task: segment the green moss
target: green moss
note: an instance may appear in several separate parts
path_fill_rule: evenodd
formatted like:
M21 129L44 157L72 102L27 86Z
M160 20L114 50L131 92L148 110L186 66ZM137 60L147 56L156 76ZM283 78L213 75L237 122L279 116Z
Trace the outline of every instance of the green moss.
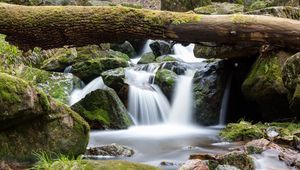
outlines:
M254 125L251 125L251 123L243 121L242 121L238 123L231 123L226 126L219 134L221 137L227 140L232 141L242 141L247 140L258 139L264 137L265 135L263 131L261 129Z
M254 17L248 16L241 14L235 14L231 16L231 21L236 24L248 24L255 23L256 21L256 19Z
M152 53L154 52L148 52L150 53L146 53L142 55L140 61L139 59L138 64L145 64L154 63L155 61L156 56Z
M157 60L155 61L160 62L164 62L173 61L177 61L176 58L169 56L162 56L155 59Z

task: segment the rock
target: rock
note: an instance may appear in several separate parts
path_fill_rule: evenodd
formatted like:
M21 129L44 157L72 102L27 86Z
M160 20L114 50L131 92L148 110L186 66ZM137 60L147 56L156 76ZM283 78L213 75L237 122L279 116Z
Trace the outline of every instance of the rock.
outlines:
M54 101L46 96L43 92L36 89L31 85L23 80L6 74L0 73L0 100L1 109L0 110L1 123L0 142L0 159L3 160L22 162L33 161L35 158L34 153L40 152L44 152L49 155L54 154L62 154L68 156L77 156L84 153L88 142L89 134L89 126L78 114L74 112L65 105Z
M266 129L267 136L270 138L273 138L278 136L280 134L276 131L278 130L274 127L270 127Z
M184 163L179 169L180 170L209 170L209 168L206 164L206 163L201 160L197 159L192 159L194 160L189 160Z
M122 157L132 157L130 156L134 155L134 150L132 148L125 146L120 145L113 143L113 144L97 147L88 148L85 154L85 155L90 156L94 155L95 156L105 156Z
M218 124L219 120L219 116L220 112L223 93L226 85L227 74L226 65L224 61L220 60L216 60L205 64L204 68L196 72L194 76L193 89L194 104L193 105L195 113L194 116L195 120L198 124L207 125L213 125Z
M156 62L160 62L158 63L165 62L170 62L177 61L181 62L183 61L179 59L171 56L165 55L166 56L161 56L156 58Z
M216 160L216 158L217 160L216 155L204 153L205 154L201 153L197 153L199 154L194 154L190 155L189 159L193 159L208 160Z
M165 69L161 69L156 72L155 79L154 83L158 85L162 91L167 97L170 101L171 99L173 94L173 90L175 86L176 81L178 77L175 72Z
M50 72L34 68L21 65L17 68L15 68L16 76L25 80L31 82L46 93L55 99L66 104L70 103L69 102L69 96L73 90L73 89L78 88L80 88L81 84L81 81L76 77L71 74L67 73Z
M121 52L128 55L129 58L132 58L137 55L136 54L135 50L131 44L129 43L131 42L125 41L124 43L120 44L111 44L111 48L112 50Z
M216 169L214 170L240 170L240 169L234 166L228 165L218 165Z
M112 3L116 4L120 4L122 5L126 4L131 5L129 4L138 5L144 8L151 9L160 10L161 8L161 1L159 0L111 0Z
M277 52L272 52L264 56L260 56L256 61L246 79L242 85L242 92L246 100L253 102L257 105L259 111L263 121L275 121L281 118L286 118L289 116L294 116L289 111L287 94L288 92L282 81L282 75L281 68L284 62L290 55L289 53L282 51Z
M72 109L81 115L90 125L92 129L125 129L129 127L132 123L131 119L125 107L118 97L116 93L113 89L108 88L106 89L99 89L88 94L85 98L81 100L77 103L72 106Z
M91 59L86 61L73 64L72 69L72 73L81 79L83 82L88 83L94 79L100 76L102 72L112 69L122 67L128 67L128 63L126 60L119 58L100 58L96 59Z
M195 57L200 58L212 59L215 58L223 59L238 58L248 58L256 54L258 54L259 50L259 48L245 45L241 45L229 46L221 45L221 46L213 44L202 43L200 44L196 44L194 50Z
M149 44L151 45L149 45L154 55L157 57L164 55L167 55L172 53L172 48L171 44L165 41L155 41L151 43Z
M197 8L194 9L194 12L198 14L210 14L214 15L219 14L233 14L243 12L244 8L244 6L240 4L236 4L225 2L221 3L213 3L210 5L204 6Z
M254 163L251 157L246 154L246 153L239 151L233 151L235 152L230 152L226 154L218 156L218 162L223 165L231 165L243 170L254 170Z
M193 0L183 0L185 1L179 0L161 0L161 10L175 11L180 12L185 12L191 10L192 10L198 7L207 5L211 4L211 0L205 0L201 1Z
M155 61L156 59L155 55L151 52L148 53L146 53L142 55L140 61L139 59L138 64L147 64L157 62Z
M191 68L192 65L190 64L188 64L176 61L177 62L166 62L162 63L160 68L165 69L172 71L178 75L184 75L187 70L187 69Z
M220 131L219 135L223 138L230 141L247 141L255 139L259 139L263 137L264 137L264 133L261 129L254 125L251 125L251 123L243 121L242 121L238 123L231 123L226 126L222 131Z
M266 139L256 139L258 140L253 140L249 142L244 145L244 150L249 154L260 154L266 150L270 149L271 148L276 147L275 144Z
M272 6L274 7L263 8L263 9L247 12L247 14L258 15L263 15L279 17L284 18L288 18L298 20L300 20L300 15L299 11L300 9L299 7L283 6Z

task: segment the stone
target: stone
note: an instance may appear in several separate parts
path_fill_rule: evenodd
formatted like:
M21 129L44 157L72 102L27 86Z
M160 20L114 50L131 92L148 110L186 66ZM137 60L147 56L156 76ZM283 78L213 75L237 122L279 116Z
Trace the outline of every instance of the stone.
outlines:
M136 54L135 50L131 44L129 43L131 42L125 41L124 43L120 44L111 44L111 48L112 50L121 52L128 55L129 58L132 58L136 56Z
M180 170L209 170L209 168L206 164L206 163L201 160L197 159L192 159L194 160L189 160L184 163L179 169Z
M127 110L119 98L114 90L110 88L105 89L99 89L90 93L84 98L77 103L72 106L72 109L81 115L90 125L92 129L125 129L129 127L132 123L132 121Z
M165 41L155 41L151 43L149 44L151 45L149 45L154 55L157 57L164 55L167 55L172 53L172 48L171 44Z
M216 169L214 170L240 170L240 169L234 166L228 165L218 165Z
M138 64L147 64L156 62L155 59L156 61L156 56L151 52L147 53L146 53L142 55L140 61L139 59Z
M229 2L224 2L222 3L213 3L210 5L204 6L197 8L194 9L194 12L198 14L210 14L214 15L219 14L232 14L239 13L243 12L244 8L244 6L240 4L228 3Z
M273 17L287 18L291 19L300 20L300 15L299 11L300 9L299 7L283 6L276 6L272 7L269 7L258 10L247 12L247 14L258 15L275 16Z
M130 157L134 155L134 150L131 148L127 146L119 145L114 143L112 144L98 147L94 147L88 148L85 154L85 155L90 156L104 156L121 157Z
M192 10L198 7L207 5L211 4L211 0L205 0L201 1L195 0L161 0L161 10L175 11L180 12L184 12Z
M175 72L165 69L161 69L157 71L155 76L154 83L157 84L168 99L171 100L173 94L173 90L175 86L176 81L178 77Z
M219 163L220 164L225 165L229 165L234 166L240 169L245 170L254 170L254 163L252 158L245 153L240 151L232 151L234 152L230 152L223 155L219 155L217 159Z

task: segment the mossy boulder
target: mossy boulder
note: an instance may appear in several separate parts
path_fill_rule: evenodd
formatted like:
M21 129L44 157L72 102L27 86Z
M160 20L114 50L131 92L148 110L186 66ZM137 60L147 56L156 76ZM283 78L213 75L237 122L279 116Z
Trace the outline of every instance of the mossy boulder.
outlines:
M118 69L114 69L103 72L101 75L105 84L109 87L115 90L121 100L126 107L128 103L128 88L129 88L128 84L125 83L125 72L126 68L116 68Z
M128 67L128 62L125 60L121 58L100 58L96 59L91 59L86 61L73 64L72 69L72 73L81 79L83 82L88 83L94 79L100 76L102 72L112 69L122 67Z
M106 89L99 89L88 94L85 98L81 100L77 103L72 106L72 109L78 113L90 124L91 128L96 129L125 129L129 127L132 123L130 116L125 107L113 89L108 88Z
M228 3L229 2L225 2L221 3L213 3L210 5L204 6L197 8L194 9L194 12L198 14L214 14L212 15L219 14L231 14L243 12L244 8L244 6L240 4Z
M211 0L177 0L161 0L161 9L164 10L172 11L183 12L189 11L201 6L203 6L211 4Z
M250 140L263 138L265 135L263 131L258 127L248 122L242 121L238 123L231 123L226 126L220 133L219 135L223 138L230 141L248 141Z
M25 80L31 82L46 93L55 99L66 104L68 104L69 100L69 96L72 91L76 88L80 88L81 84L81 81L75 76L69 73L50 72L22 65L15 69L15 76L16 76Z
M0 113L1 121L0 144L0 160L22 162L33 161L35 158L34 153L42 151L48 154L64 154L68 156L77 156L84 153L89 139L89 126L80 116L65 105L57 102L46 96L43 92L36 89L31 85L23 80L0 72L0 93Z
M171 99L173 94L173 90L177 79L178 78L177 74L172 71L165 69L161 69L156 72L155 79L154 83L158 85L162 91L167 97L170 101Z
M152 53L154 52L148 52L150 53L146 53L142 55L140 61L139 59L138 64L147 64L156 62L156 56Z
M268 1L258 0L249 0L247 1L243 1L244 7L245 5L245 11L250 11L262 9L267 7L280 6L295 6L295 7L299 6L299 1L295 0L272 0Z
M156 62L160 62L158 63L165 62L180 61L181 61L181 60L171 56L168 55L162 56L156 58Z
M288 105L288 99L287 97L288 91L284 85L282 78L282 73L281 69L284 62L290 55L289 53L282 51L278 52L272 52L265 56L260 56L253 65L252 69L245 80L242 85L242 92L246 99L254 103L254 106L258 107L258 111L263 120L268 121L272 121L277 120L281 118L288 118L286 117L291 116Z
M47 55L49 55L49 59L45 60L41 68L45 70L51 71L62 72L67 67L77 63L85 62L92 59L109 58L123 59L127 61L129 61L129 57L125 54L118 51L115 51L111 50L104 45L100 46L92 45L93 46L89 46L74 48L62 48L54 50L51 50L53 51Z
M231 165L243 170L254 170L255 168L253 159L244 152L238 151L233 151L235 152L230 152L226 154L222 155L217 158L219 163L219 164L226 165Z

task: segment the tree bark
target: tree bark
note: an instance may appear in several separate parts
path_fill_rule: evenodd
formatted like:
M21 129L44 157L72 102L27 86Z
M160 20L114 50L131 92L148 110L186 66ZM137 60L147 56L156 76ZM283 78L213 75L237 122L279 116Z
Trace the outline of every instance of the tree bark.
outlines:
M276 46L300 50L300 21L265 16L247 15L238 14L234 15L199 15L188 13L181 13L128 8L118 6L104 7L58 6L38 6L40 7L11 5L0 3L0 33L7 35L7 40L25 50L36 47L40 47L46 49L61 47L66 45L73 46L82 46L90 44L97 44L105 42L115 42L127 39L137 38L138 39L152 39L173 40L179 42L188 42L192 43L203 42L213 42L225 45L232 45L244 43L258 46L262 44L270 44Z

